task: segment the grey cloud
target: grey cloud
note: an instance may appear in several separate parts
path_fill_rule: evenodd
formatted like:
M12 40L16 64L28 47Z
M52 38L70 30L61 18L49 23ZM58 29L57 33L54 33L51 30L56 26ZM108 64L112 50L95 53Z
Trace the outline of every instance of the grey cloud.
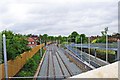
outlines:
M100 34L100 30L104 29L103 27L105 26L110 26L111 30L113 27L116 28L116 23L114 23L117 19L117 3L109 2L91 2L93 3L85 2L74 2L72 3L68 1L68 3L66 2L60 3L56 2L42 1L38 3L37 2L35 3L27 1L21 1L21 3L20 3L15 0L15 2L10 2L12 3L20 5L25 5L26 8L28 8L28 12L24 15L26 16L19 16L24 18L22 20L17 18L16 16L10 14L9 11L11 11L6 9L10 7L6 6L5 10L3 7L0 11L0 12L3 11L4 15L5 16L1 16L0 22L1 22L6 25L11 23L15 24L11 27L9 28L7 28L16 32L25 33L33 33L40 34L47 33L51 35L67 35L73 31L74 30L78 31L80 33L84 33L88 35L95 35ZM90 27L93 31L90 33L89 29ZM100 26L104 26L102 27L98 27ZM114 29L115 31L117 30L115 29ZM6 16L8 17L3 17Z

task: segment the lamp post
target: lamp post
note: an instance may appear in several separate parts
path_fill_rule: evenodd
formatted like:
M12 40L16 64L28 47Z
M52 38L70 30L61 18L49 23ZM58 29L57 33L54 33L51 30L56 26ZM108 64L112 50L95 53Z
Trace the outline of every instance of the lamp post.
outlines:
M4 63L5 67L4 65L5 69L5 76L6 80L8 80L8 70L7 57L6 44L6 37L4 33L3 36L3 45L4 57Z

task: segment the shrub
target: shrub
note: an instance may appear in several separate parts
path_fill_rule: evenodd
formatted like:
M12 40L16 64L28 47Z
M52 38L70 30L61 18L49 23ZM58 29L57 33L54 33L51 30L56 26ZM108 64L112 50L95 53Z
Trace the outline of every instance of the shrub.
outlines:
M7 30L3 31L2 30L2 34L5 34L6 36L6 43L7 53L7 57L9 61L10 59L14 60L16 57L17 56L24 52L25 51L27 51L31 49L27 46L28 42L26 39L27 39L27 37L20 34L16 34L11 31L5 31Z

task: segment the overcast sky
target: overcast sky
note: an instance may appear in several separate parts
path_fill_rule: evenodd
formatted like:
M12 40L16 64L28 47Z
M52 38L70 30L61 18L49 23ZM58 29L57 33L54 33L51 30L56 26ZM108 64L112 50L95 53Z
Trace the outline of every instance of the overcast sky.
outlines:
M100 35L102 30L104 30L105 27L109 27L109 31L108 33L110 34L114 32L118 32L118 0L1 0L0 3L0 31L7 29L7 30L11 30L17 33L28 34L32 33L33 34L43 34L47 33L49 35L69 35L72 31L76 31L80 34L83 33L89 36L94 35Z

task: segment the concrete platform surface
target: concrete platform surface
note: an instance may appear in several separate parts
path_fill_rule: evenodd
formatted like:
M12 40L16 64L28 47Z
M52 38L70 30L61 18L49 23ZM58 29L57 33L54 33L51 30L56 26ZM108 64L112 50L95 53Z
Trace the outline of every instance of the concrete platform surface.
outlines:
M120 69L120 61L117 62L113 63L99 68L86 72L75 76L69 77L72 78L120 78L120 70L117 69Z

